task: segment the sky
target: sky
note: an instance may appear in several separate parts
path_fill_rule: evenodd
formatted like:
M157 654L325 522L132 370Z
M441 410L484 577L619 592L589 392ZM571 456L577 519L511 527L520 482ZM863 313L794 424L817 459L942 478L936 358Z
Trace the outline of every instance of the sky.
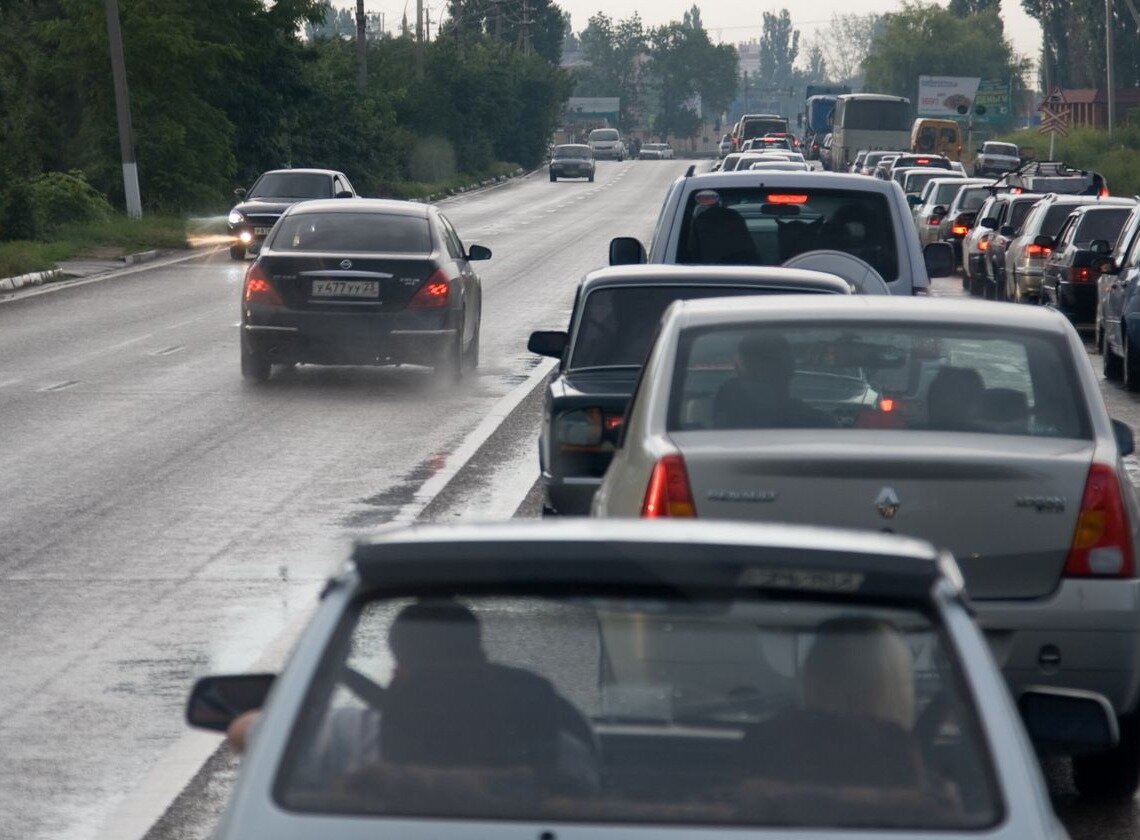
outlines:
M777 12L782 8L789 8L794 26L801 31L801 41L810 41L818 29L825 27L834 13L884 13L901 7L902 3L889 0L816 0L811 4L775 1L756 5L738 0L696 0L705 26L713 40L734 43L760 38L763 11ZM590 16L602 9L616 20L639 12L645 25L658 25L679 19L694 0L556 0L559 6L570 13L575 32L585 28ZM1011 39L1017 53L1036 61L1041 45L1041 31L1038 23L1023 12L1019 0L1002 0L1001 4L1007 37ZM411 22L415 19L415 0L365 0L366 11L385 13L387 29L395 30L405 9ZM425 0L433 21L445 10L445 0ZM353 0L334 0L336 6L355 7Z

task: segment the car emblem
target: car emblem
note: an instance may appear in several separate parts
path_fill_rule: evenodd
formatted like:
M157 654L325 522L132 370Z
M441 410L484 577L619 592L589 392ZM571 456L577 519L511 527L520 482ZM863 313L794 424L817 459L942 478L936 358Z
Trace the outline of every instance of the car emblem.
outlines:
M352 268L352 264L351 260L345 259L339 263L341 269L347 270Z
M881 516L885 519L893 519L897 513L900 506L900 502L898 497L892 487L883 487L879 493L875 501L875 506Z

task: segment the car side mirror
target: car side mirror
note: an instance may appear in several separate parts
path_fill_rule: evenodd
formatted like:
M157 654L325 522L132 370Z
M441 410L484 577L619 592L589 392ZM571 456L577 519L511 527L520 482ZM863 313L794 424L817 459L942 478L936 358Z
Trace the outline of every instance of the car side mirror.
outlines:
M980 227L992 230L997 229L998 225L997 219L990 217L986 217L978 223Z
M1093 240L1090 244L1089 249L1092 254L1099 255L1105 255L1111 252L1111 246L1107 240L1100 239L1098 240Z
M952 246L946 242L934 242L926 245L923 249L923 257L928 278L943 277L952 274L955 266L954 261L954 254Z
M1134 435L1130 426L1122 421L1115 419L1111 419L1114 437L1116 441L1119 452L1122 457L1135 453Z
M977 147L976 153L980 155L984 153L982 148L980 146L978 149Z
M240 199L244 199L247 194L247 189L240 187L233 191L234 196Z
M1002 225L998 231L1000 235L1007 237L1012 237L1016 235L1016 230L1013 226L1009 225Z
M488 260L492 258L492 251L488 248L484 246L474 244L469 247L467 257L468 261L477 261Z
M1120 268L1113 259L1107 259L1098 264L1096 267L1100 274L1105 275L1115 275L1119 273Z
M935 216L945 216L948 212L946 207L942 205L937 205L932 209L931 214Z
M1033 243L1034 244L1043 248L1053 249L1054 241L1053 237L1046 235L1039 235L1034 238Z
M1103 752L1115 746L1119 740L1119 727L1111 705L1103 695L1081 690L1034 686L1024 689L1018 700L1018 707L1026 730L1038 751L1045 754L1086 754Z
M561 359L568 343L568 333L564 331L535 331L529 336L527 348L530 352L544 356Z
M338 199L353 198L355 197L354 192L343 190L336 193L334 197Z
M189 725L193 727L225 732L233 721L243 713L260 708L264 705L270 689L277 675L267 673L251 674L209 676L198 679L193 687L186 708L186 718Z
M920 196L911 194L907 196L907 201L910 206L914 207L920 205L922 202Z
M628 265L645 263L647 259L644 247L637 238L627 237L617 237L611 240L609 251L609 265Z

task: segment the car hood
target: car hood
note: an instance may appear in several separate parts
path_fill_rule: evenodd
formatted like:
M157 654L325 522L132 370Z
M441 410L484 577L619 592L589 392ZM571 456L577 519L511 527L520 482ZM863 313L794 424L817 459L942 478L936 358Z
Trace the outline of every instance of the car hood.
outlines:
M274 213L279 214L293 205L307 199L257 199L238 203L233 209L243 214L267 214Z

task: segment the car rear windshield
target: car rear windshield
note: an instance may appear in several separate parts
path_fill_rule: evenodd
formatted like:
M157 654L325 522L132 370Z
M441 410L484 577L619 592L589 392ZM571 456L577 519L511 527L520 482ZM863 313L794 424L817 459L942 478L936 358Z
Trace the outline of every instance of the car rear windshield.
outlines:
M904 191L908 193L920 193L927 183L932 180L939 177L945 177L937 171L909 172L904 179Z
M327 175L318 173L285 172L283 173L267 173L261 176L251 189L246 198L272 198L307 199L332 198L332 179Z
M975 211L981 208L982 205L991 194L990 190L986 187L967 187L962 189L958 196L958 211Z
M788 288L769 289L754 287L733 287L713 285L679 286L633 286L597 289L589 292L582 304L570 364L570 369L622 366L641 366L649 352L659 321L666 308L676 300L788 293ZM815 289L797 290L796 293L815 293Z
M1131 210L1128 206L1110 209L1106 208L1088 211L1084 213L1076 232L1075 237L1076 242L1086 243L1098 240L1104 240L1111 244L1115 242Z
M1066 203L1057 203L1048 208L1040 222L1039 230L1035 233L1042 235L1055 236L1065 221L1077 206Z
M582 158L589 157L590 151L589 146L579 145L563 145L555 148L553 154L553 158Z
M940 184L935 188L934 203L936 205L948 206L963 188L960 183L947 183Z
M271 250L291 252L410 253L426 255L432 251L431 239L427 219L411 216L376 213L327 212L323 213L298 213L283 217L270 243Z
M592 131L589 137L590 141L615 141L619 139L618 131L614 129L600 129Z
M1014 157L1018 157L1018 149L1017 145L997 143L986 143L983 150L983 154L988 154Z
M835 428L957 432L1083 439L1090 439L1088 416L1078 395L1082 393L1065 341L1044 334L971 330L929 325L845 323L827 326L799 323L761 326L737 324L683 331L670 398L669 427L673 431L766 428Z
M578 585L573 593L482 595L455 601L369 600L345 618L303 703L274 786L274 800L289 811L354 816L560 822L840 829L981 829L998 823L1002 814L991 759L956 653L939 622L918 609L870 602L689 592L668 595L623 587L618 595Z
M821 249L840 250L865 260L887 281L898 279L898 243L887 197L880 192L813 188L807 184L807 175L803 187L736 187L693 191L688 199L680 232L678 263L686 264L778 265L803 252Z

